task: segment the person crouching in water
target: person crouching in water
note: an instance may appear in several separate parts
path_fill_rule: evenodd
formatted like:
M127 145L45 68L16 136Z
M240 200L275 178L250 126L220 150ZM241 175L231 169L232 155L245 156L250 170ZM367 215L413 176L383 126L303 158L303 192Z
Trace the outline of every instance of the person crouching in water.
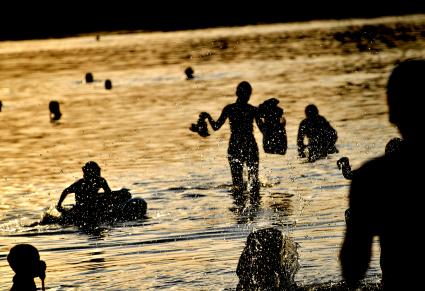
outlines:
M95 219L97 219L98 206L101 206L98 202L99 196L99 190L103 189L105 194L110 194L111 190L106 180L101 175L101 169L97 163L93 161L89 161L82 167L83 177L65 189L62 193L56 207L58 211L63 212L62 202L64 201L68 194L75 193L75 198L76 204L74 208L78 213L80 218L87 222L91 222Z
M7 260L10 266L15 273L15 275L13 278L13 285L10 291L33 291L38 290L33 278L39 277L42 281L42 290L44 290L44 283L46 267L46 263L40 259L39 253L37 249L33 246L29 244L18 244L11 248L9 253L7 257Z

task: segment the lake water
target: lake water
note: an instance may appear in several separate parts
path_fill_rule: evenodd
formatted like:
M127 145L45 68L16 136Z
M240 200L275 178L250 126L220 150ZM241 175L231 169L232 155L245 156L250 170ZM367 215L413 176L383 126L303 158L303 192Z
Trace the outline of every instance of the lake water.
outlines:
M275 226L283 230L298 243L300 268L295 279L301 285L341 281L338 254L343 237L349 181L344 179L335 164L341 156L349 156L354 169L370 158L382 154L388 140L398 135L398 130L388 122L385 87L389 73L397 61L413 57L425 57L425 15L363 20L326 21L209 29L165 33L101 34L98 42L94 35L60 39L0 42L0 99L3 103L0 119L0 290L10 289L13 273L5 260L10 248L17 243L31 243L40 250L41 258L47 262L46 290L221 290L235 288L238 281L235 270L247 236L254 229ZM261 146L261 133L255 127L255 135L260 148L261 205L258 211L236 211L231 192L231 177L226 155L229 132L228 124L207 138L202 138L188 129L202 111L208 111L216 119L224 106L235 101L235 87L245 79L254 87L250 103L256 105L271 97L277 98L285 111L289 148L285 156L265 154ZM148 219L102 227L97 233L87 233L75 227L63 227L56 225L27 227L56 205L62 190L82 176L81 165L90 160L97 161L112 190L128 187L134 196L144 198L148 204ZM337 130L339 153L313 163L307 163L297 157L296 138L299 122L304 118L304 107L313 102ZM366 278L374 283L380 281L379 250L375 242L373 262ZM59 100L63 116L57 124L50 124L48 106L50 100ZM195 79L187 81L183 71L188 66L193 66ZM92 72L96 82L87 84L83 81L86 72ZM112 80L113 90L105 90L103 81ZM73 194L64 203L73 204ZM356 43L354 35L364 37Z

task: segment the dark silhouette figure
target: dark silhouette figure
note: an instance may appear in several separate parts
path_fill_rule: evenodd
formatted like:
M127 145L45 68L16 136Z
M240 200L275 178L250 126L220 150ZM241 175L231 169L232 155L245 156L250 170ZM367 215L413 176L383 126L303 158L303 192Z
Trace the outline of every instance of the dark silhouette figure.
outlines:
M76 204L74 209L80 213L85 219L90 220L95 218L100 194L98 193L100 189L104 190L105 194L110 194L111 190L106 181L101 175L101 169L95 161L89 161L82 167L83 173L83 177L65 189L63 191L61 195L56 208L61 212L63 212L62 203L69 193L75 193L75 200Z
M236 272L239 278L239 282L237 286L236 290L240 291L261 290L296 290L296 286L294 277L299 268L297 248L295 243L288 237L282 234L280 230L273 228L268 228L255 231L250 234L247 239L246 245L240 257Z
M57 121L61 118L62 114L60 111L60 106L58 101L50 101L49 105L50 117L50 121L53 122Z
M236 93L237 101L224 107L223 111L217 121L214 121L208 113L204 112L200 114L205 116L209 121L214 131L219 130L228 118L229 120L231 133L228 150L228 159L232 176L233 185L236 192L243 191L244 186L243 175L243 167L246 166L248 170L248 179L251 183L253 193L258 193L259 189L259 180L258 176L259 162L259 158L258 147L253 134L253 123L255 119L258 126L258 109L248 103L250 97L252 92L252 87L248 82L244 81L237 86Z
M348 157L341 157L337 162L338 169L342 170L343 177L351 181L355 170L353 171L350 164L349 159ZM403 139L397 137L396 138L392 138L387 144L385 148L385 154L387 155L395 153L400 151L402 144Z
M263 135L263 148L266 153L274 154L278 154L285 155L287 148L287 137L285 127L286 121L283 116L284 112L283 109L276 105L280 102L276 98L272 98L265 101L259 105L259 128Z
M205 114L201 113L199 116L197 123L195 124L192 123L190 130L197 133L202 137L206 137L210 135L208 131L208 128L206 120L207 116Z
M194 75L194 71L191 67L187 67L184 72L185 72L186 76L186 79L189 80L193 79L194 78L193 73Z
M106 90L108 90L112 89L112 84L111 80L107 79L108 80L105 80L104 86Z
M337 153L338 151L335 145L337 138L337 132L323 116L319 115L318 109L315 105L311 104L305 108L305 113L306 117L300 124L297 137L298 154L302 158L307 156L309 162L313 162L318 159L326 157L328 154ZM308 142L306 146L304 139L307 138Z
M59 219L48 214L44 216L39 224L43 225L55 223L64 224L72 224L82 226L96 226L100 223L141 219L146 217L147 208L147 204L145 200L141 198L132 198L131 194L128 189L123 189L116 191L111 191L105 179L101 175L101 169L96 162L90 161L85 164L83 168L83 178L77 181L63 191L56 207L62 215ZM75 193L75 197L76 205L70 209L63 209L62 203L69 193ZM98 192L101 188L105 192Z
M85 76L85 79L86 83L92 83L94 80L92 73L88 72L87 72Z
M403 144L399 151L379 157L367 162L358 169L352 179L349 196L350 217L346 227L346 232L340 255L343 277L351 285L356 285L365 275L371 259L373 237L379 237L380 249L380 262L382 273L382 283L384 290L421 290L423 286L423 269L417 264L424 261L424 250L422 240L411 237L421 232L423 228L423 171L416 165L423 165L425 159L423 153L423 130L425 123L423 115L425 88L424 84L425 60L408 60L397 65L390 75L387 86L387 98L389 109L389 120L398 127L403 139Z
M7 257L7 260L10 266L15 273L15 275L13 278L13 285L10 291L36 291L37 289L33 278L39 277L42 282L42 290L44 291L44 283L46 267L46 263L40 259L39 253L37 249L33 246L29 244L19 244L12 247Z
M3 106L1 99L0 101L0 113L2 110L2 104Z

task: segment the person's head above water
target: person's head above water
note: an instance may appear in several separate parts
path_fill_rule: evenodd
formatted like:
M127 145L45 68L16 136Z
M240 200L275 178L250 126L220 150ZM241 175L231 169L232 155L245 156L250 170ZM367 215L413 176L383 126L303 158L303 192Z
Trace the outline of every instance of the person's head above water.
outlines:
M313 104L309 104L311 105L306 106L305 111L305 115L309 118L316 116L319 114L318 108Z
M18 276L32 278L39 277L44 280L45 275L46 265L44 261L40 260L39 252L35 247L29 244L19 244L12 247L7 257L7 261L12 269Z
M425 92L425 59L416 59L414 60L409 60L399 63L393 70L388 80L387 87L387 98L389 109L389 118L390 122L396 125L405 140L419 140L422 136L423 128L425 125L425 120L423 116Z
M94 161L90 161L86 163L82 168L84 176L85 177L99 177L101 174L101 169L99 165L95 162Z
M252 88L249 82L245 81L242 81L242 82L238 84L236 91L236 96L238 97L238 101L240 101L244 103L246 103L248 102L252 92Z

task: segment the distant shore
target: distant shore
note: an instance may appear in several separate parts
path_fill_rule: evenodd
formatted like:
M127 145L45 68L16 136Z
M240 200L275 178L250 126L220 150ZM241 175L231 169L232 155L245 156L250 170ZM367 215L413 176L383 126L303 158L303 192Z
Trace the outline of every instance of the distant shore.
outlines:
M139 8L134 4L121 3L121 6L110 6L103 4L94 5L95 3L79 5L73 1L72 5L58 7L39 4L27 4L5 10L0 20L0 41L57 38L84 35L95 35L104 32L128 33L146 31L170 31L194 29L248 25L280 23L319 20L337 20L353 18L372 18L384 16L398 16L425 13L425 4L420 1L406 1L400 0L376 1L358 0L354 2L342 4L329 0L307 2L303 1L262 1L261 5L252 5L245 3L232 2L232 4L217 0L208 4L197 2L151 4Z

